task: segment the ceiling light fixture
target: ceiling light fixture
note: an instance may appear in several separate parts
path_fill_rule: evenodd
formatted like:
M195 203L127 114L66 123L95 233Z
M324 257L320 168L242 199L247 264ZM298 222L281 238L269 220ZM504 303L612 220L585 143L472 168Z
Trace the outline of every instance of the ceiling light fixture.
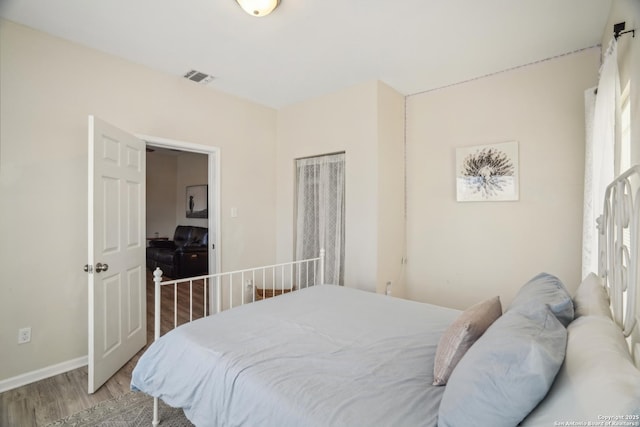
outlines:
M242 8L246 12L252 16L261 17L265 16L271 13L279 4L281 0L235 0Z

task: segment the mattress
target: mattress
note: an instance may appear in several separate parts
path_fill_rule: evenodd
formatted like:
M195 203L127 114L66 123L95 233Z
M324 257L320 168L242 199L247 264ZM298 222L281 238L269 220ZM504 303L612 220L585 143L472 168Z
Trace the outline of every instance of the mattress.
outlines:
M445 387L432 386L434 356L440 335L461 311L333 285L321 285L242 306L178 327L154 342L142 356L132 374L132 388L160 398L169 405L183 408L186 416L197 426L323 426L386 425L436 426L439 402Z

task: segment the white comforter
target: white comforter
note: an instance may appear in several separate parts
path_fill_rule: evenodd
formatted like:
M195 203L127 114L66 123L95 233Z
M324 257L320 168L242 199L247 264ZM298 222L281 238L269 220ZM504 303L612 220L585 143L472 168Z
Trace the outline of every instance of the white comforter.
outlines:
M437 410L444 388L432 386L434 356L439 337L447 326L459 315L459 311L326 284L239 307L177 328L153 344L140 359L132 375L132 388L160 398L169 405L183 408L186 415L196 426L394 426L436 426Z

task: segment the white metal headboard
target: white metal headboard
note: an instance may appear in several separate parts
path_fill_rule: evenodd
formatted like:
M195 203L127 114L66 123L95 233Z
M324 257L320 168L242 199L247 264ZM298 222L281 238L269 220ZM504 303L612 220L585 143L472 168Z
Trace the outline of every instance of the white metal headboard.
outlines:
M599 240L599 274L602 278L610 296L613 318L623 331L625 336L630 338L630 343L637 363L640 356L640 334L638 325L638 296L637 291L639 275L638 268L639 262L639 241L638 236L640 217L640 164L632 167L617 177L606 189L603 212L598 220Z

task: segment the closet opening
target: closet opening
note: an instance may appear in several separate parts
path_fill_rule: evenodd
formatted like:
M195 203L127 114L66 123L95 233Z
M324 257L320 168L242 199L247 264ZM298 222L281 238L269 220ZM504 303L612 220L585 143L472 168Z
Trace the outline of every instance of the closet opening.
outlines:
M294 204L295 208L295 227L294 234L296 259L301 260L319 256L319 251L322 247L325 251L325 265L324 278L326 283L344 285L345 211L345 152L308 157L295 159L296 179L296 187Z

